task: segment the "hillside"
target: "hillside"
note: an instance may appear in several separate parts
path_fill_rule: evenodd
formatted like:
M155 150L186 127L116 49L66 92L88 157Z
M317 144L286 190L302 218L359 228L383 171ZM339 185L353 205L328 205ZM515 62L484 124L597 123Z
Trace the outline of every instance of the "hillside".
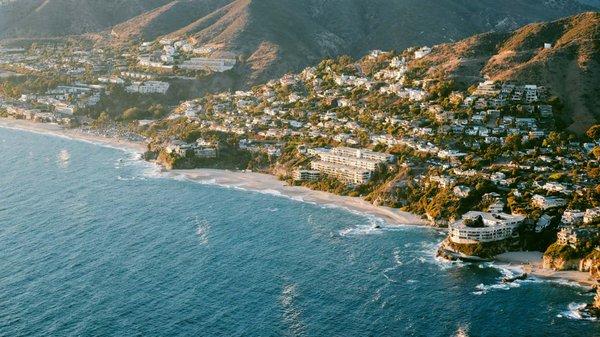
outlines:
M534 21L549 20L590 9L575 0L555 0L551 1L523 0L502 1L490 0L470 1L464 0L372 0L367 2L360 0L175 0L96 1L90 0L24 0L0 6L0 37L42 37L99 32L106 42L111 44L154 39L164 36L175 37L187 36L196 38L198 43L215 45L221 53L233 53L246 63L239 70L245 83L255 83L281 75L289 71L296 71L325 57L346 54L358 56L374 49L402 49L415 45L428 45L457 40L478 33L492 30L501 31L513 29Z
M126 1L118 0L20 0L0 2L0 38L43 37L53 37L79 34L104 30L113 25L117 24L169 2L171 0L130 0Z
M428 68L431 76L451 77L460 82L471 84L486 78L497 80L512 80L539 83L549 87L554 95L561 97L566 108L564 118L572 131L582 132L596 121L600 121L600 80L600 12L590 12L551 22L530 24L511 33L487 33L471 37L456 43L437 45L430 55L413 63L413 67ZM544 48L544 43L551 43L551 48Z
M455 40L483 31L514 29L532 21L553 19L584 10L584 6L573 1L558 1L542 3L528 0L504 1L407 0L403 1L375 0L366 2L358 0L309 0L300 2L291 0L192 0L173 2L114 27L113 31L116 42L134 39L150 40L163 36L175 37L192 36L200 43L216 46L223 52L232 52L246 60L248 81L253 83L299 69L326 57L342 54L361 55L372 49L403 49L413 45L432 44Z

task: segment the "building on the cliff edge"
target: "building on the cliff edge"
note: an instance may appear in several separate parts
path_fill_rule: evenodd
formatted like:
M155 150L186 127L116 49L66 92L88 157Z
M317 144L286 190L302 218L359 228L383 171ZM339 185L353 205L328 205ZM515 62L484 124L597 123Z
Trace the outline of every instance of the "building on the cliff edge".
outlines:
M526 217L519 215L512 215L504 213L496 213L471 211L463 215L462 219L449 225L449 237L450 241L460 244L475 244L483 242L492 242L507 239L514 236L517 228L523 221ZM479 221L479 225L475 226L471 225Z
M569 245L574 248L584 245L589 242L597 242L600 238L600 231L595 228L585 228L567 227L561 229L557 234L557 242L562 245Z
M358 149L341 147L330 150L326 149L316 149L310 152L318 156L320 160L315 160L311 162L311 169L347 182L357 184L362 184L368 182L376 170L382 165L395 161L395 156L389 154L371 151L364 149Z
M315 181L319 179L320 177L320 171L314 170L296 170L294 173L293 177L295 181Z

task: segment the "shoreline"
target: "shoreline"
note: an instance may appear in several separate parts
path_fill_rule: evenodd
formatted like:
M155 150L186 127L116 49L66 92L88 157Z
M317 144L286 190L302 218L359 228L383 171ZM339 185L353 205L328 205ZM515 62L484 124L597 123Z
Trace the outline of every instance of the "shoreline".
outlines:
M80 129L68 129L53 123L40 123L31 121L5 118L0 118L0 128L12 129L70 139L77 141L81 141L122 150L143 153L146 151L147 147L145 143L126 140L113 137L106 137L101 135L85 132Z
M243 171L235 171L216 169L191 169L181 170L162 171L169 177L175 178L182 177L192 182L226 187L230 187L288 198L296 201L340 208L367 216L372 216L382 220L391 226L429 226L429 222L414 214L385 206L376 206L359 197L340 196L328 192L313 190L300 186L291 186L270 174ZM68 129L56 124L35 122L23 120L0 118L0 128L14 129L29 132L81 141L125 151L131 151L142 154L146 151L146 143L131 141L89 133L78 129ZM507 252L497 256L492 260L508 267L517 267L525 273L539 278L572 281L588 287L595 285L596 281L592 279L589 273L576 271L556 271L542 268L542 252Z
M542 268L542 259L543 253L534 251L526 251L522 252L509 252L498 255L493 260L509 267L516 267L522 270L523 273L543 279L566 280L574 282L587 287L591 287L597 284L588 272L583 272L574 270L558 271Z
M303 202L314 203L322 205L342 208L346 210L380 218L390 225L403 225L426 226L428 222L413 214L388 207L374 205L358 197L341 196L326 192L313 190L298 186L290 186L279 180L275 176L261 173L212 169L193 169L189 170L173 170L164 172L167 176L174 177L181 176L193 182L210 182L210 184L237 188L284 197ZM87 142L102 146L106 146L122 150L142 153L146 152L146 143L136 142L92 134L76 129L68 129L56 124L31 122L33 121L0 118L0 127L60 137Z
M427 226L428 222L417 215L392 208L383 206L376 206L358 197L339 196L328 192L313 190L300 186L291 186L280 180L275 176L269 174L252 172L222 170L218 169L192 169L188 170L177 170L167 171L168 175L175 177L180 176L195 182L244 189L262 193L285 197L302 202L313 203L326 206L339 207L350 211L380 218L390 225L402 225Z

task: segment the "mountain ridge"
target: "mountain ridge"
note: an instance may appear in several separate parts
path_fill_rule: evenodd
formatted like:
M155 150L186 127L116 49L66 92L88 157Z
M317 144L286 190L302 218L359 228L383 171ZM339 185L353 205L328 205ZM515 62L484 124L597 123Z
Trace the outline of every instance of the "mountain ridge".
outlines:
M533 23L509 33L492 32L477 35L458 42L435 46L431 54L413 63L413 67L426 68L431 76L445 77L472 84L477 80L488 79L503 81L520 81L540 84L550 87L554 94L564 99L564 104L570 114L563 116L570 130L581 133L589 126L600 120L600 80L600 12L589 12L549 22Z
M126 41L131 39L150 40L162 37L176 38L191 37L200 43L217 46L220 51L240 55L247 65L245 77L249 83L256 83L290 71L296 71L323 58L345 54L358 56L374 49L392 50L405 48L416 45L427 45L457 40L476 33L492 30L508 30L517 28L532 21L553 19L589 8L572 1L549 1L542 3L527 0L501 1L407 0L401 2L386 0L373 0L367 5L358 0L308 0L302 3L289 0L219 0L208 1L188 0L178 1L162 13L163 19L143 20L148 25L140 26L135 18L114 27L113 32L118 36L127 36ZM163 22L173 22L174 17L182 18L176 26L167 27ZM437 18L440 23L432 25L431 18ZM202 3L206 10L198 10L198 3ZM124 42L118 38L112 42ZM139 17L148 17L147 13ZM195 11L194 15L186 16Z
M135 0L128 1L106 0L101 3L91 0L23 0L0 6L0 38L50 37L83 34L108 44L121 44L158 39L162 37L190 37L202 44L210 44L218 47L218 52L237 55L244 64L239 74L247 84L257 83L290 71L296 71L323 58L345 54L356 57L374 49L393 50L418 45L428 45L455 41L477 33L493 30L509 30L534 21L553 19L591 9L573 0L535 1L531 0L496 1L488 0L473 1L463 0L372 0L367 3L361 0L308 0L301 2L290 0Z

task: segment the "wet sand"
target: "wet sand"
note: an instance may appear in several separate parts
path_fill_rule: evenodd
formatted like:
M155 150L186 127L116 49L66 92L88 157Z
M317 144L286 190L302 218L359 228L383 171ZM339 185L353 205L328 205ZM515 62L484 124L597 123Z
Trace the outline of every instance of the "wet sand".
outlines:
M519 266L524 272L537 277L552 279L562 279L576 282L583 285L591 286L597 283L593 280L588 272L572 271L556 271L549 269L544 269L542 266L542 259L543 253L539 252L508 252L496 256L495 260L502 263L505 263L511 266Z
M176 176L183 176L187 179L194 181L204 181L217 185L228 186L288 197L295 200L339 207L380 218L390 225L427 225L427 222L416 215L388 207L376 206L358 197L346 197L320 191L316 191L303 187L289 186L272 175L250 172L207 169L196 169L192 170L175 170L167 172L167 175ZM23 120L5 119L0 119L0 127L16 129L37 133L51 135L89 142L120 149L142 153L146 151L146 144L92 134L75 129L66 129L56 124L46 123L37 123Z
M137 142L94 134L85 132L79 129L67 129L57 124L49 123L37 123L32 121L0 118L0 127L15 129L48 135L49 135L83 141L100 145L131 151L142 153L146 151L146 144L142 142Z
M288 197L295 200L338 207L383 219L387 223L391 225L415 225L422 226L429 225L427 221L414 214L383 206L376 206L360 198L340 196L325 192L312 190L304 187L290 186L271 175L259 173L210 169L194 169L192 170L176 170L167 172L166 174L174 177L181 176L190 180L224 186L234 187ZM76 129L66 129L56 124L46 123L37 123L29 121L0 118L0 127L15 129L73 139L124 150L142 153L146 150L146 143L136 142L93 134ZM500 263L518 267L527 273L541 278L570 280L589 287L597 283L590 277L589 273L576 271L556 271L542 268L542 252L508 252L497 256L495 260Z
M423 220L419 216L393 208L374 205L358 197L352 197L340 196L326 192L312 190L305 187L290 186L271 175L259 173L210 169L195 169L193 170L176 170L168 173L172 175L182 175L186 178L195 181L205 182L217 185L236 187L255 191L288 197L296 200L315 203L325 205L331 205L373 216L383 219L390 225L428 225L427 221Z

